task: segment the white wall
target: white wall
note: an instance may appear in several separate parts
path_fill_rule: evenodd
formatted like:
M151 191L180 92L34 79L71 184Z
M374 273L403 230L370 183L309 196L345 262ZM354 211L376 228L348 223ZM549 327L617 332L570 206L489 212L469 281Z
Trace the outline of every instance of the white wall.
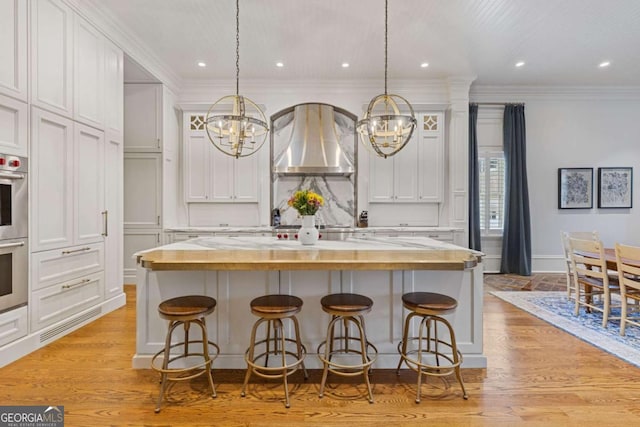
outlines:
M533 271L563 271L560 231L598 230L605 245L609 247L618 242L640 245L640 212L639 208L625 209L597 209L597 167L633 167L635 184L633 190L634 207L640 203L637 181L640 173L640 143L637 132L640 115L640 92L631 90L588 90L508 88L472 88L471 101L525 102L525 113L527 136L527 166L531 215ZM557 170L564 167L594 167L594 208L582 210L558 210L557 205Z

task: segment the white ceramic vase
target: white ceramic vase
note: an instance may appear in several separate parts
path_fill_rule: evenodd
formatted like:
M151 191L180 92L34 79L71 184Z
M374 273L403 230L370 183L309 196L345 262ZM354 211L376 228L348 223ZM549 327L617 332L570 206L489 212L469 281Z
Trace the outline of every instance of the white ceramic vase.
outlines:
M298 236L298 240L304 245L314 245L317 241L319 237L319 232L315 225L315 215L302 215L302 225L299 231Z

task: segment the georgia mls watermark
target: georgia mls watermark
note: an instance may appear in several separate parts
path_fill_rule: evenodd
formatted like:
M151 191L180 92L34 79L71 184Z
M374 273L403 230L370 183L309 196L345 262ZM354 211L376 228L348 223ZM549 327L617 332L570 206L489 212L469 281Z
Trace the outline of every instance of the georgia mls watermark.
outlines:
M64 406L0 406L0 427L64 427Z

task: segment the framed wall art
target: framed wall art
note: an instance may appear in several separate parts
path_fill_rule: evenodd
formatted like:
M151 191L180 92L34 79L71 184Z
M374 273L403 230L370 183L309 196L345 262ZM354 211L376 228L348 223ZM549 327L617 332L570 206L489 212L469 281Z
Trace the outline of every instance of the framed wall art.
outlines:
M593 206L593 168L558 168L558 209L591 209Z
M598 169L598 208L632 208L632 188L633 184L632 179L633 175L633 171L631 167L604 167Z

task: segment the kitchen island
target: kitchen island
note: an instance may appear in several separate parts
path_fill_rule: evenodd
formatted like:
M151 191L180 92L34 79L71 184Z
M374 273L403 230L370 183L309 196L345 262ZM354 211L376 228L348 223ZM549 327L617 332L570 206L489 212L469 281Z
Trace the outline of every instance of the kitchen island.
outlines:
M249 343L251 327L256 318L250 312L249 303L255 297L270 293L295 294L305 302L299 316L303 343L308 353L305 363L308 368L321 368L315 353L316 347L325 337L329 316L321 310L320 299L328 293L351 292L366 295L374 301L373 310L365 316L368 338L380 351L374 368L395 368L398 362L397 345L401 338L404 312L401 297L405 292L426 291L442 293L456 298L459 304L455 313L447 316L455 328L458 345L464 356L463 368L487 367L482 344L482 303L483 297L482 254L450 244L424 237L347 238L341 241L318 241L314 246L304 246L294 240L281 241L274 237L204 237L167 245L137 254L137 334L136 353L133 359L133 368L149 368L152 355L163 348L167 324L158 317L157 306L163 300L182 295L197 294L213 296L218 302L215 312L207 318L209 338L220 346L222 352L214 364L215 368L245 368L244 353Z

